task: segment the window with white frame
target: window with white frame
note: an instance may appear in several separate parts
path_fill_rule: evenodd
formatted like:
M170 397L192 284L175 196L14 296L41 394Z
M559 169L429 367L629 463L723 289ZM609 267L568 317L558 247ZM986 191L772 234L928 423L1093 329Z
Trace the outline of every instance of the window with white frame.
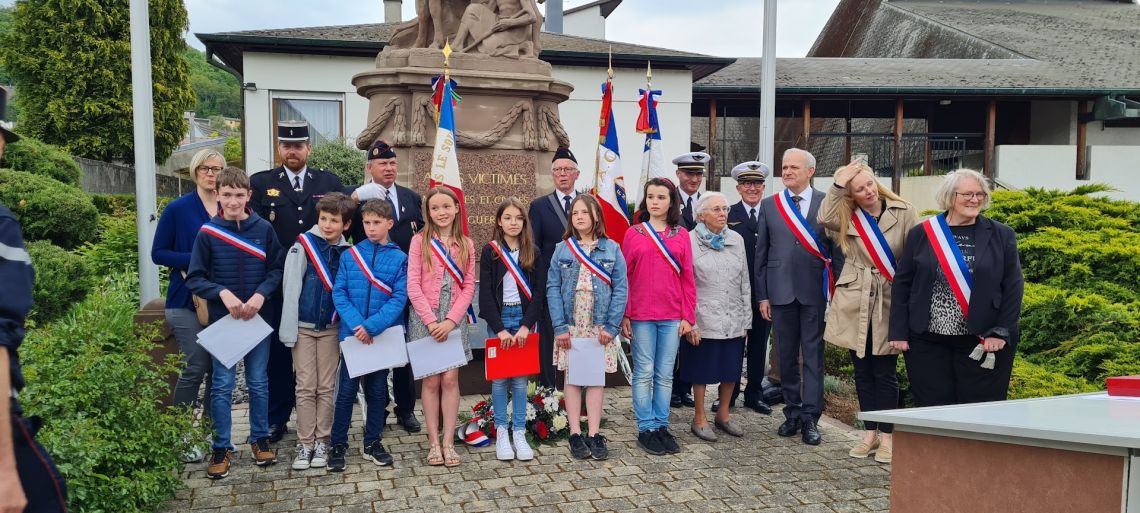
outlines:
M310 136L312 144L328 141L344 140L344 107L343 94L315 95L294 96L281 94L273 97L273 123L272 127L274 148L277 144L276 127L278 122L290 120L307 122L310 127Z

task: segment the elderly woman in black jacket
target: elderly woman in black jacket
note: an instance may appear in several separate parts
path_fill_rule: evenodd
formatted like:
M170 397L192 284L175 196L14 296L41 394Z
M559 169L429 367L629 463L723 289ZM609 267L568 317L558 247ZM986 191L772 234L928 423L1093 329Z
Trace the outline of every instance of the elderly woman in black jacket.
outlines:
M891 347L903 350L915 406L928 406L1002 400L1006 398L1018 336L1018 325L1024 285L1014 231L1007 226L980 215L989 204L991 192L987 179L975 170L960 169L947 175L935 195L944 212L915 226L909 233L893 286L889 335Z

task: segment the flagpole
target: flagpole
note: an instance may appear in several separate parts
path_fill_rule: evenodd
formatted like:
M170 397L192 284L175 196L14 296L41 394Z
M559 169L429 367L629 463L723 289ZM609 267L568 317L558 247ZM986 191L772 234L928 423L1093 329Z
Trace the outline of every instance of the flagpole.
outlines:
M652 76L651 61L647 61L646 83L647 99L647 109L652 108ZM644 185L649 179L649 167L643 165L643 166L639 188L640 193L644 187ZM646 133L646 141L649 142L650 134ZM650 153L650 160L652 157L652 153Z
M612 65L612 44L609 51L607 74L608 78L606 83L607 91L612 85L612 80L614 76L614 73ZM598 189L600 178L601 169L600 166L600 157L595 157L595 172L593 190L596 194ZM599 128L604 127L607 121L606 116L599 116ZM604 137L599 134L599 144L604 143ZM603 92L603 103L604 101L604 97L607 92Z
M775 111L776 19L776 0L764 0L764 21L762 51L761 84L760 124L759 137L759 160L769 165L774 169L778 167L774 159Z

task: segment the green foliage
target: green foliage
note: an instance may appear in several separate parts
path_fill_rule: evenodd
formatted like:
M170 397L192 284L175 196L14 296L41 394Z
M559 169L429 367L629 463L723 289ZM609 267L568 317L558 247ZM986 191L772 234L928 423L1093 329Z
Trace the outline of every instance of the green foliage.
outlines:
M81 169L68 153L55 146L43 143L31 137L24 136L16 143L5 146L2 158L0 158L0 166L11 169L49 177L70 185L80 186Z
M107 215L120 215L124 213L134 213L136 209L136 200L134 194L93 194L91 197L93 202L100 214Z
M31 240L48 240L65 248L74 248L95 237L98 223L98 213L90 198L79 189L62 183L51 178L18 171L0 170L0 201L13 211L23 227L25 238Z
M240 116L241 100L241 89L237 79L233 75L211 65L207 61L204 53L192 47L186 47L183 53L183 57L188 65L190 85L196 98L193 109L198 117L212 118L216 116L236 117ZM217 129L221 128L212 123L211 126Z
M121 274L107 277L68 316L55 323L30 332L21 354L28 385L20 397L27 413L50 419L38 437L57 463L69 486L69 508L77 512L134 512L155 511L182 485L177 474L183 468L178 457L189 447L184 435L195 433L188 410L161 407L160 401L171 393L166 379L177 371L177 355L157 364L149 353L156 348L157 325L147 326L137 332L133 319L137 303L137 275ZM201 439L201 430L188 439Z
M119 215L102 216L100 220L101 229L98 243L87 242L80 250L96 276L104 276L116 273L128 272L137 268L138 262L138 240L135 219L132 212L126 212Z
M1053 396L1097 391L1098 387L1081 378L1074 378L1050 369L1045 366L1028 362L1019 357L1014 362L1008 397L1010 399L1018 399Z
M65 250L46 241L32 241L26 244L35 272L35 279L33 293L33 309L29 317L39 325L62 316L71 306L84 298L91 287L91 276L90 269L85 260L79 255Z
M10 6L0 6L0 41L4 38L6 34L11 33L12 21L12 15L14 8ZM12 78L4 66L1 58L0 60L0 84L13 84ZM10 119L13 116L9 115Z
M826 342L824 345L824 368L825 374L838 377L849 378L853 377L854 369L849 350Z
M43 0L16 3L11 31L0 37L0 60L14 79L19 91L15 101L21 110L20 128L23 133L66 148L72 154L103 161L115 159L133 160L133 135L129 22L129 4L127 0ZM186 45L182 37L188 23L186 10L181 0L151 0L149 4L156 159L163 162L180 143L187 126L182 114L193 106L194 96L190 88L188 67L183 55Z
M1140 340L1140 301L1124 304L1113 302L1095 293L1076 292L1049 286L1030 283L1026 285L1021 318L1021 340L1018 350L1025 354L1035 354L1058 349L1068 349L1095 334L1109 335L1122 340Z
M321 142L314 145L308 161L309 167L327 170L339 176L344 184L359 184L363 182L364 174L365 157L364 152L347 146L343 140Z
M1106 377L1140 374L1140 344L1135 341L1121 341L1108 334L1096 334L1074 347L1055 362L1055 366L1067 375L1082 377L1094 383L1103 384Z
M233 136L226 139L223 150L223 155L227 163L240 163L243 157L242 150L242 142L241 137Z

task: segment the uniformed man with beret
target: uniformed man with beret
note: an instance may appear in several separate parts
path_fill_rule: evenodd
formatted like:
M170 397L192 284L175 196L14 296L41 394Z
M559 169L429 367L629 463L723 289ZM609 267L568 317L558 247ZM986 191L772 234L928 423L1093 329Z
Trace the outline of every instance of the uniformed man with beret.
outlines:
M692 231L696 228L695 212L694 207L701 194L700 188L703 181L706 168L711 161L711 157L705 152L690 152L678 156L671 161L676 167L678 190L680 195L681 217L680 224L687 230ZM679 359L674 374L672 394L670 403L672 407L684 406L693 407L695 403L691 393L692 385L680 379L679 368L681 364Z
M731 176L736 182L736 189L742 200L731 206L728 215L728 226L742 236L744 240L751 283L755 282L755 249L757 238L759 207L765 190L765 181L771 174L770 166L758 161L750 161L739 164L732 169ZM764 377L765 358L770 327L770 323L761 316L758 309L759 301L753 289L751 303L753 310L753 323L746 336L747 386L744 391L744 407L766 414L771 414L771 409L762 399L762 381ZM734 407L736 400L740 393L740 384L738 380L729 407Z
M281 121L277 127L277 152L282 164L274 169L258 172L251 176L251 197L248 206L260 216L269 221L282 245L289 245L301 234L316 224L318 216L315 205L326 193L342 191L343 186L339 177L331 172L309 168L307 164L312 147L310 141L310 128L305 121ZM276 331L273 336L268 366L270 442L277 443L287 431L286 425L295 405L295 384L291 351L277 340ZM277 326L280 311L281 295L279 290L267 304L269 309L267 321L272 326Z

